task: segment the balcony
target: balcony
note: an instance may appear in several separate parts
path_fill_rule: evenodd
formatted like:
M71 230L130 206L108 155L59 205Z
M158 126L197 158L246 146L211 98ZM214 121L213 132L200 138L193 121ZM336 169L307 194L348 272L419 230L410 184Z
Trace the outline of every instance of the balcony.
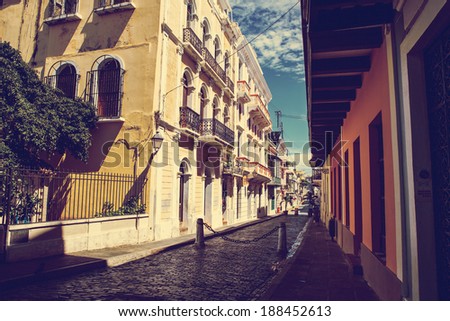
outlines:
M184 28L183 31L183 46L187 53L193 58L197 61L201 61L203 58L203 43L191 28Z
M202 50L202 54L204 61L201 63L203 68L205 68L205 69L210 76L219 84L221 88L225 88L226 87L227 79L226 74L222 67L218 64L216 60L212 55L207 48L203 47Z
M246 165L250 173L248 177L249 182L256 183L267 183L271 181L272 177L271 170L258 162L250 162Z
M224 143L229 145L233 145L234 141L234 132L229 128L216 119L202 119L200 127L200 135L199 140L210 143L214 142L218 139L220 143Z
M50 4L51 17L45 19L44 22L49 25L53 25L67 22L78 21L82 19L80 14L78 12L78 8L79 0L61 0L59 1L55 1Z
M134 10L136 7L133 1L127 0L99 0L99 5L98 7L94 9L94 12L99 15L103 15L118 12L130 10Z
M228 164L224 164L223 171L223 175L227 175L236 176L242 177L244 173L243 168L240 166L235 166Z
M257 124L262 128L271 127L272 123L270 119L270 115L265 104L262 101L260 96L256 94L252 94L251 97L251 101L248 108L250 116L255 122Z
M246 81L244 80L239 80L237 83L237 101L243 104L248 103L251 101L250 92L250 87Z
M226 86L225 90L230 97L234 97L234 92L235 88L234 83L229 77L226 77Z
M201 122L200 119L200 115L191 109L191 108L184 106L185 107L180 107L180 126L181 128L186 130L187 131L198 135L200 132L200 126Z

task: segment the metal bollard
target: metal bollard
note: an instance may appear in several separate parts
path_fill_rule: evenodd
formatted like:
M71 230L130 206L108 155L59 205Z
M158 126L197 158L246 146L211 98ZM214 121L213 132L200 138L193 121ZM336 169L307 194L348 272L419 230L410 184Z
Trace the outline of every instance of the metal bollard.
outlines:
M277 251L278 255L282 256L286 256L287 252L287 238L286 227L286 223L282 222L281 221L280 225L278 237L278 246Z
M203 220L202 218L198 218L197 221L196 234L196 238L195 242L196 246L203 248L205 246L204 233L204 229Z

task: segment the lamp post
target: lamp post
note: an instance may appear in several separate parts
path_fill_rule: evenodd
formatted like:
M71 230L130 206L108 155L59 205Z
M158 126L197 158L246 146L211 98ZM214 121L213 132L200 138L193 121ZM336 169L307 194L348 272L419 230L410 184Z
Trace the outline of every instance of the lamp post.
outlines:
M152 140L153 154L156 154L159 150L161 147L164 140L164 138L159 131L157 131L154 136L153 136L151 140Z

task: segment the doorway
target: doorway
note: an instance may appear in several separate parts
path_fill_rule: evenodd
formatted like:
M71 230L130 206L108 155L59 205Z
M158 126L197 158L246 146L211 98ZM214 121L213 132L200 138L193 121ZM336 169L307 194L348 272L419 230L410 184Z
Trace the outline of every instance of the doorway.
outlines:
M450 64L450 27L425 51L424 59L427 90L428 110L430 134L430 147L432 168L434 220L435 230L436 256L439 296L441 300L450 300L450 129L450 99L448 94L450 86L449 68Z

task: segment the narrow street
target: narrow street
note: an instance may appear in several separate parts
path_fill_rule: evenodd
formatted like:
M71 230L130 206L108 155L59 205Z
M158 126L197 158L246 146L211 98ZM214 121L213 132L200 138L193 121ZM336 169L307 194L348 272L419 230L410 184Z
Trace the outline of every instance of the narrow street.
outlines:
M226 241L219 237L207 240L205 249L198 250L193 244L113 268L93 271L73 276L34 283L10 289L0 290L0 300L167 300L248 300L257 299L276 272L279 264L279 259L276 254L278 233L275 233L255 243L241 244ZM287 238L288 250L293 245L308 220L306 215L294 216L281 217L237 231L226 236L233 239L248 240L262 236L285 220L287 227Z

